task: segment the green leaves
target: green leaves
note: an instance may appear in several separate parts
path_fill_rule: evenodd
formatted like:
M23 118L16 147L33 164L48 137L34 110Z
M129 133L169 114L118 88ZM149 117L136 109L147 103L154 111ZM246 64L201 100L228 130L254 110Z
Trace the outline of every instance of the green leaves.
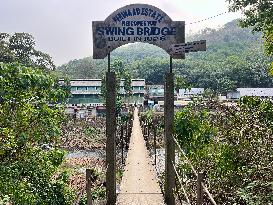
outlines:
M181 146L184 150L196 169L206 171L208 184L214 193L215 199L219 204L253 204L257 205L269 204L273 202L272 194L273 188L272 184L273 178L272 168L273 143L273 105L271 100L252 97L242 97L237 106L225 106L215 102L200 102L190 107L184 108L175 114L175 132ZM180 170L187 176L185 180L192 182L196 179L191 176L191 172L184 162L183 156L180 160Z
M179 142L184 149L189 153L193 153L200 149L207 144L209 144L213 138L215 130L209 124L207 120L208 120L208 115L207 111L193 112L192 112L191 108L185 108L177 112L175 116L174 131L177 136Z
M47 70L54 70L55 66L50 56L40 51L35 50L35 41L33 36L27 33L16 33L12 35L11 35L4 33L0 33L0 62L9 63L14 62L18 62L23 65Z
M64 152L57 149L57 144L60 133L60 126L64 118L64 115L61 104L56 104L57 102L61 103L64 98L68 95L65 89L58 85L58 79L54 76L42 70L30 68L17 63L12 63L8 64L0 63L0 91L1 95L0 106L0 142L0 199L4 195L9 196L9 201L13 204L71 204L72 194L65 182L64 178L54 179L53 177L64 158ZM45 144L49 150L45 150Z
M46 157L52 164L53 166L58 167L63 162L64 158L64 153L65 155L64 151L58 150L59 149L54 149L49 151L48 150Z
M179 76L179 75L175 77L175 81L174 83L175 89L178 93L179 91L179 89L190 89L191 87L187 81L186 81L185 77L181 76Z

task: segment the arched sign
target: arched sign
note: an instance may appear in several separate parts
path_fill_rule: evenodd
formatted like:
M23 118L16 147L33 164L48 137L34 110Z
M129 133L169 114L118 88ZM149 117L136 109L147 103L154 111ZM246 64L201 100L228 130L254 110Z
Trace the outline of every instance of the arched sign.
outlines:
M173 54L171 51L171 45L185 43L185 21L172 21L168 15L161 10L153 6L145 4L132 4L119 9L114 12L103 21L92 21L93 35L93 59L103 59L113 50L125 44L137 42L149 43L157 46L163 49L174 58L184 58L184 54Z

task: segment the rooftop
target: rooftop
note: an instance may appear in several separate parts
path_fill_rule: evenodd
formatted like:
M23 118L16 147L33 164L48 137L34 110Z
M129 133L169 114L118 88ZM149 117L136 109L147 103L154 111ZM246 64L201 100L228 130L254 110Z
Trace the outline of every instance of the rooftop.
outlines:
M237 91L240 92L240 96L273 96L273 88L237 88Z
M70 82L72 87L75 86L95 86L100 87L101 85L101 79L72 79ZM145 86L145 79L132 79L132 81L131 85L134 86ZM124 79L121 79L121 85L122 87L124 83Z

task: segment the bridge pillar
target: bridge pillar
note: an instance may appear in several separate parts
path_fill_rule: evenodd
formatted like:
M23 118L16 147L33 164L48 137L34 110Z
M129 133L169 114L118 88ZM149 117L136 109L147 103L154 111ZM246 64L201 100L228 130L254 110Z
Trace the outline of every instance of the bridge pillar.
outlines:
M164 108L165 140L165 193L165 201L167 205L175 205L174 193L175 183L175 174L173 165L175 162L175 146L173 136L173 132L174 110L174 77L173 73L166 73L165 78L165 83L164 100L165 98L164 104Z
M116 202L116 157L115 159L116 153L116 144L115 140L116 136L116 76L114 72L107 72L106 75L106 130L106 164L107 168L106 179L106 189L107 201L107 205L114 205Z

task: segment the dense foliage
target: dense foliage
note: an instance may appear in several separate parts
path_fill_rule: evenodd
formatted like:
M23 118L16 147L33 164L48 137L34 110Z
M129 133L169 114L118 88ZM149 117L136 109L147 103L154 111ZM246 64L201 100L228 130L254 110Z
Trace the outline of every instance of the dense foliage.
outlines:
M273 141L272 137L273 127L273 105L271 101L266 99L252 98L245 97L241 99L237 106L227 106L216 103L206 102L198 103L190 107L185 108L176 114L175 119L175 132L181 146L196 169L200 171L205 171L207 176L207 184L214 197L218 204L271 204L273 201L273 176L272 171ZM183 173L188 185L193 184L195 179L189 167L184 161L185 159L181 157L179 166Z
M49 65L43 61L45 58L51 62L47 55L34 49L34 40L29 34L16 34L12 36L1 34L0 49L1 54L0 65L0 139L0 203L25 204L70 204L73 198L73 194L66 184L68 178L67 171L59 171L59 166L63 161L65 153L58 148L61 121L62 123L64 117L61 105L56 103L62 102L67 96L67 92L58 83L57 77L47 71Z
M113 63L109 66L111 66L111 71L113 71L115 72L116 80L116 111L118 115L121 111L121 107L123 103L128 103L129 101L129 99L132 95L131 79L132 79L130 71L125 67L123 61L119 59L115 59ZM101 95L101 98L102 96L104 102L106 102L106 97L107 93L106 88L106 75L102 75ZM125 80L124 81L122 86L121 83L121 79ZM122 91L121 87L123 86L124 88Z
M70 193L64 183L66 177L63 173L57 178L52 178L62 161L65 153L61 151L56 147L60 131L60 124L63 118L62 111L53 104L51 108L48 103L54 103L66 97L66 93L59 86L55 84L56 81L53 76L44 73L44 71L23 66L19 64L6 64L0 63L0 91L1 95L0 110L0 137L1 141L0 150L0 190L1 196L8 195L12 203L17 204L66 204L70 199ZM49 145L50 149L44 149Z
M187 41L207 39L207 51L198 53L188 54L185 60L174 60L174 73L180 76L183 80L183 84L188 87L200 87L209 88L219 93L225 93L238 87L268 87L272 86L272 80L268 73L268 69L271 59L265 56L262 49L261 34L257 33L253 34L250 29L246 28L242 29L237 26L236 20L225 25L219 29L206 29L198 33L188 37ZM165 72L169 69L169 57L163 50L152 45L136 43L124 46L112 52L112 62L116 59L120 59L124 62L124 66L131 72L133 78L144 78L148 84L163 84ZM107 68L106 60L93 60L89 57L81 60L75 60L57 68L63 75L67 75L73 78L80 78L85 76L87 78L100 78ZM84 71L88 66L89 72Z
M55 69L55 66L50 56L47 54L35 49L35 41L33 36L27 33L16 33L12 35L5 33L0 33L0 62L9 63L14 62L18 62L22 64L23 65L30 67L38 67L42 69L46 69L51 70Z

